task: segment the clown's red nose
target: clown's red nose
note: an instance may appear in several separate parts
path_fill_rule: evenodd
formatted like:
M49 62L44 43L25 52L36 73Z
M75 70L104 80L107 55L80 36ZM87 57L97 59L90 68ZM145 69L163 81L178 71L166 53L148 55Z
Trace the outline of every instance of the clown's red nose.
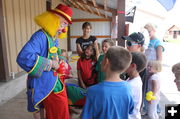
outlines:
M66 31L66 29L62 29L62 32L65 33Z

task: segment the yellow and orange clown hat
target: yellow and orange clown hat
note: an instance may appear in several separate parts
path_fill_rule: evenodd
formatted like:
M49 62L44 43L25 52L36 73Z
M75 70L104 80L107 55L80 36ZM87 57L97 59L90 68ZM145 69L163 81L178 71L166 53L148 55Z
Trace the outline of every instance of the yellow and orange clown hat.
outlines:
M73 13L71 8L65 5L61 4L59 4L55 9L48 11L47 11L43 13L38 16L35 17L35 21L37 25L38 25L51 36L53 37L55 36L60 25L61 20L59 16L58 18L58 15L64 18L71 24L72 24L72 19L71 21L72 13ZM64 36L60 36L61 38L63 37L63 39L66 35L66 33L62 33L60 34Z

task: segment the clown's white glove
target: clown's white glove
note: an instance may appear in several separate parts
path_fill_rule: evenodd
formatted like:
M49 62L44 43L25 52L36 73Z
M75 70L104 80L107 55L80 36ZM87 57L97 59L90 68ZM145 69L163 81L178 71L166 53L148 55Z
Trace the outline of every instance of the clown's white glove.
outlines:
M49 70L53 69L57 70L59 67L59 61L57 60L48 60L47 64L44 69L44 71L51 71Z
M57 60L51 60L52 64L52 68L56 70L59 68L59 61Z

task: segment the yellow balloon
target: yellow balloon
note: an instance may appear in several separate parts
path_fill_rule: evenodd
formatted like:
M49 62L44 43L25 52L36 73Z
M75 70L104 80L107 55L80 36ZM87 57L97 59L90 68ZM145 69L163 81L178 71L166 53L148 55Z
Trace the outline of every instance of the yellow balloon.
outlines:
M153 96L153 92L151 91L150 91L146 93L146 99L147 101L156 100L156 98L157 97Z

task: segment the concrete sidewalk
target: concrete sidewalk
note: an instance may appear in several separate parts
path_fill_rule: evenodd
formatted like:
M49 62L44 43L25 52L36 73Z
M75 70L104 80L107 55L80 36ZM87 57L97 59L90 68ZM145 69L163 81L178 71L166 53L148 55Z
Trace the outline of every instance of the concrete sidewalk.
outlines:
M33 119L33 117L32 113L27 112L26 105L27 105L26 98L26 94L25 89L24 91L20 93L16 96L4 104L0 106L0 119Z
M24 90L15 97L10 100L4 104L0 106L0 119L33 119L32 113L27 112L26 106L27 108L26 95L26 91ZM164 119L165 113L165 104L175 104L180 103L180 93L178 92L177 91L175 84L171 81L173 77L173 76L168 66L164 66L163 71L161 75L162 75L162 80L161 97L160 104L162 111L161 118L159 119ZM73 115L72 119L79 119L79 115L78 113L82 110L77 110L79 109L75 110L77 114L73 114ZM147 116L143 116L142 119L147 119Z
M0 106L0 119L33 119L32 113L27 112L26 106L27 108L26 94L25 90L23 91L15 97L14 98L10 100L6 103ZM164 106L166 104L175 104L178 102L170 101L166 98L164 94L161 94L161 99L160 103L162 111L162 114L160 119L164 119L164 109L165 111ZM79 109L78 109L74 111L78 114L73 114L72 117L72 119L79 119L79 115L78 113L82 111ZM171 94L171 96L176 97L177 100L177 94ZM142 119L148 119L147 116L142 116Z

